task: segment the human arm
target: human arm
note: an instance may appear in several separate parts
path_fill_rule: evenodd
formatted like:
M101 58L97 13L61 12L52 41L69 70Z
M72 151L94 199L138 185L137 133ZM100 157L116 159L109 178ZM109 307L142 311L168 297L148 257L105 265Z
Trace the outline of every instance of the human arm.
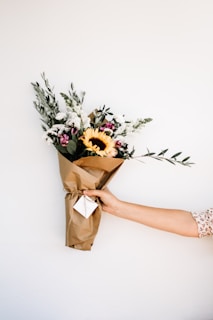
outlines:
M146 206L138 204L122 201L114 196L112 193L107 190L85 190L84 194L88 196L95 196L100 198L102 205L103 210L116 216L143 224L150 227L165 231L174 233L185 236L192 237L198 237L198 229L197 224L195 220L190 212L184 210L174 209L166 209L154 207Z

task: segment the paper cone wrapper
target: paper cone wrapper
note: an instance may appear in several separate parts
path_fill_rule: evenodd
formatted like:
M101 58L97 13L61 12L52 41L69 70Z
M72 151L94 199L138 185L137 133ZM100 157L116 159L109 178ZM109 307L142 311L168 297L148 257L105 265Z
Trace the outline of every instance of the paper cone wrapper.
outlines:
M58 153L60 173L63 185L67 193L65 197L66 219L66 246L82 250L91 250L96 234L97 234L101 217L101 207L97 198L98 206L90 217L88 218L83 217L80 213L76 211L73 207L82 194L82 191L88 189L101 189L106 186L124 161L124 159L114 158L103 158L96 156L84 157L72 162L66 159L62 154Z

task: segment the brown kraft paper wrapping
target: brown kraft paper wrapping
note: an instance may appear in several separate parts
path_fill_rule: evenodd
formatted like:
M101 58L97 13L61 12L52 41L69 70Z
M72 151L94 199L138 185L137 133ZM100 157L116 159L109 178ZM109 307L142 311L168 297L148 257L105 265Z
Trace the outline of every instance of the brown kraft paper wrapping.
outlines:
M85 157L72 162L65 158L62 154L58 153L60 173L63 186L67 193L65 197L66 219L66 246L82 250L91 250L91 246L93 245L94 239L98 231L101 215L101 207L97 199L98 206L89 218L84 217L73 208L73 206L82 194L82 191L86 189L101 189L106 186L124 161L124 159L116 158L105 158L94 156Z

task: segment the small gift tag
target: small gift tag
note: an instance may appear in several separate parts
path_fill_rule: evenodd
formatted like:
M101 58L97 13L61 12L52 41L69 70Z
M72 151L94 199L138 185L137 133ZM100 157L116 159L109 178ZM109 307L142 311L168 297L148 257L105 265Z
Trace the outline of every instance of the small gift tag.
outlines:
M86 218L90 218L89 217L94 211L97 208L98 204L93 200L90 197L82 195L79 199L75 204L73 207L76 210L82 215Z

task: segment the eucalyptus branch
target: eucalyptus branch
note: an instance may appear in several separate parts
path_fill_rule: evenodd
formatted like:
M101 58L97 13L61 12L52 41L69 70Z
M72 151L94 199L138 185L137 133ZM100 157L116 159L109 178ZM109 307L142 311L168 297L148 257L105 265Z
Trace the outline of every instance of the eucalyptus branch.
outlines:
M174 165L176 164L180 164L184 166L189 166L189 167L195 163L189 161L190 157L189 155L181 160L179 158L182 153L183 152L178 152L173 155L169 157L166 157L165 154L167 153L168 149L166 149L157 154L154 152L150 152L147 148L147 153L139 156L135 156L132 158L138 160L136 161L144 162L140 159L147 157L149 157L156 160L163 161L167 161L172 164Z
M41 123L42 127L45 132L44 136L47 142L52 144L62 153L66 155L69 160L75 160L89 155L94 156L113 157L127 159L135 159L143 163L143 158L149 157L161 161L166 161L174 165L179 164L186 166L190 166L194 163L190 162L190 157L181 158L182 152L178 152L171 156L166 156L168 149L163 150L159 153L151 152L147 149L147 153L137 156L133 156L135 149L129 150L129 144L122 138L129 134L140 131L144 126L152 120L151 118L139 118L134 121L125 120L125 115L114 115L111 111L109 107L103 106L96 109L89 115L83 112L83 104L85 92L76 92L72 83L71 84L68 93L59 93L66 105L66 109L61 112L54 91L44 73L41 76L44 83L43 87L37 82L31 83L35 92L36 99L33 102L35 108L41 116Z
M55 94L53 93L53 89L51 89L48 80L45 76L45 73L42 73L41 76L44 82L45 88L46 89L42 88L38 82L32 83L31 84L33 87L35 92L36 98L36 99L33 103L35 108L40 114L42 118L42 122L46 124L48 126L47 127L51 128L54 123L55 116L59 111L58 103L56 100ZM42 128L46 128L45 126Z
M146 118L142 119L136 119L138 120L134 123L133 127L135 130L139 129L144 125L147 123L151 122L153 119L151 118Z
M85 92L82 92L78 94L75 90L74 87L73 83L71 83L70 88L69 92L68 90L68 95L62 92L60 94L63 98L67 106L71 107L71 108L75 106L76 105L82 105L84 100L85 94Z

